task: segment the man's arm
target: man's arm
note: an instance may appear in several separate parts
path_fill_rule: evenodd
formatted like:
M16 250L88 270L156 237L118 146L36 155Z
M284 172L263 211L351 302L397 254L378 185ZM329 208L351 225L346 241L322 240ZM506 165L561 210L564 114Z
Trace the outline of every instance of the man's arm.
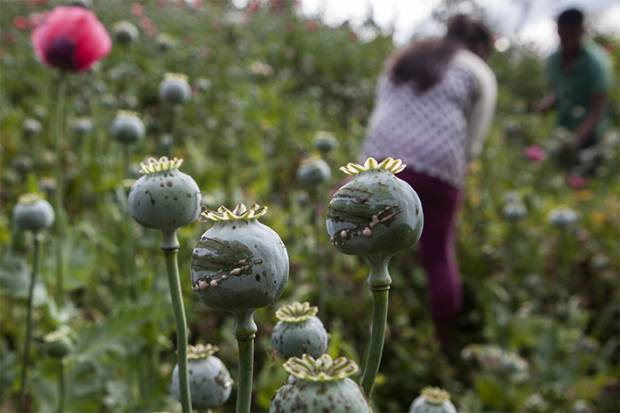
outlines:
M603 116L605 112L606 100L606 92L597 92L592 95L589 106L590 110L588 114L575 131L575 145L579 148L594 131L599 121Z

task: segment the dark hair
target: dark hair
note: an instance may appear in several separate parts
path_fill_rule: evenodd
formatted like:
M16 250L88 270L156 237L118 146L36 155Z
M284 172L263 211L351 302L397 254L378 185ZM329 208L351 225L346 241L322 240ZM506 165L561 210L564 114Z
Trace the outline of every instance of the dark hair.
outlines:
M446 68L458 49L463 47L473 50L481 46L490 49L492 38L490 31L481 21L473 19L465 15L459 14L450 19L447 26L447 32L444 37L437 39L428 39L415 42L399 51L390 61L388 72L391 79L396 85L411 82L419 91L424 92L440 81Z
M578 9L574 8L569 8L560 13L557 18L557 25L567 25L579 27L583 26L584 19L584 15L582 11Z

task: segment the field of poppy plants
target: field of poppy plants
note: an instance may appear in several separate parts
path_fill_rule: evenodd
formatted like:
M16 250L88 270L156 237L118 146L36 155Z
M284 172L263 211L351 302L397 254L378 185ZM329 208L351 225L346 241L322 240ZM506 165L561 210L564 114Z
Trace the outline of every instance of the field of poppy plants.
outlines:
M415 245L422 231L423 213L418 196L394 175L404 168L399 159L358 159L382 64L395 49L390 35L370 18L356 31L346 23L334 28L299 13L296 2L285 0L251 1L241 10L228 2L160 0L138 1L82 1L25 0L0 3L0 410L8 412L192 411L415 412L614 412L620 410L620 138L617 83L609 106L615 110L603 141L576 158L566 149L571 133L553 127L553 117L533 111L545 89L544 62L529 45L515 44L489 59L500 83L497 113L483 153L471 166L460 220L457 252L465 290L464 309L455 327L453 351L442 351L435 337L425 275L416 260ZM617 74L620 41L599 33L596 38L610 50Z

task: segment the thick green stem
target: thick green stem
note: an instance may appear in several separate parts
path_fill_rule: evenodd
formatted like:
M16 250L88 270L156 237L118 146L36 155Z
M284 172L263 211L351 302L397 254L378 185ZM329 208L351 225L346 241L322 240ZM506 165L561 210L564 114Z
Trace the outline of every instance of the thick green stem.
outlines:
M57 411L58 413L62 413L64 411L65 397L66 392L65 389L65 363L64 359L60 359L59 364L59 375L58 379L59 383L59 399Z
M251 404L254 355L254 340L257 327L254 321L254 309L240 311L235 313L235 336L237 339L239 350L239 364L238 383L236 405L236 413L249 413Z
M188 375L187 352L187 325L180 283L177 260L178 250L178 246L175 248L162 248L165 255L169 282L169 286L175 315L177 332L178 365L179 367L180 391L182 407L184 413L191 413L191 398Z
M381 361L384 343L384 339L387 323L389 292L391 281L387 267L390 258L376 257L367 257L370 268L370 274L368 278L368 282L373 296L373 313L371 329L371 336L367 354L365 367L361 382L362 387L369 400L371 396L375 380Z
M55 135L53 139L55 143L55 182L56 186L54 194L54 208L56 216L55 225L55 233L56 237L55 242L56 276L56 291L58 304L62 304L64 300L65 249L66 225L66 218L63 204L64 182L63 169L64 129L65 111L66 79L64 74L61 74L57 87L57 91L55 121Z
M34 246L33 251L33 262L27 302L26 338L25 336L23 353L21 377L20 383L19 400L20 411L25 411L25 393L29 360L29 356L32 333L32 321L33 305L34 289L39 266L40 238L40 234L34 233L33 236L33 242Z

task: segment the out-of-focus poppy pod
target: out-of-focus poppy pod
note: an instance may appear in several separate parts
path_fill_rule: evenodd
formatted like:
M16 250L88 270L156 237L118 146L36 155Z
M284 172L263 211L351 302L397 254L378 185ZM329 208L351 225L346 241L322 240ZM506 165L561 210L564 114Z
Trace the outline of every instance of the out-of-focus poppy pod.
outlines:
M32 39L35 52L44 63L62 70L71 71L81 71L88 70L92 65L110 52L112 43L109 34L93 12L82 7L72 6L58 6L48 14L43 23L36 28L32 35Z

